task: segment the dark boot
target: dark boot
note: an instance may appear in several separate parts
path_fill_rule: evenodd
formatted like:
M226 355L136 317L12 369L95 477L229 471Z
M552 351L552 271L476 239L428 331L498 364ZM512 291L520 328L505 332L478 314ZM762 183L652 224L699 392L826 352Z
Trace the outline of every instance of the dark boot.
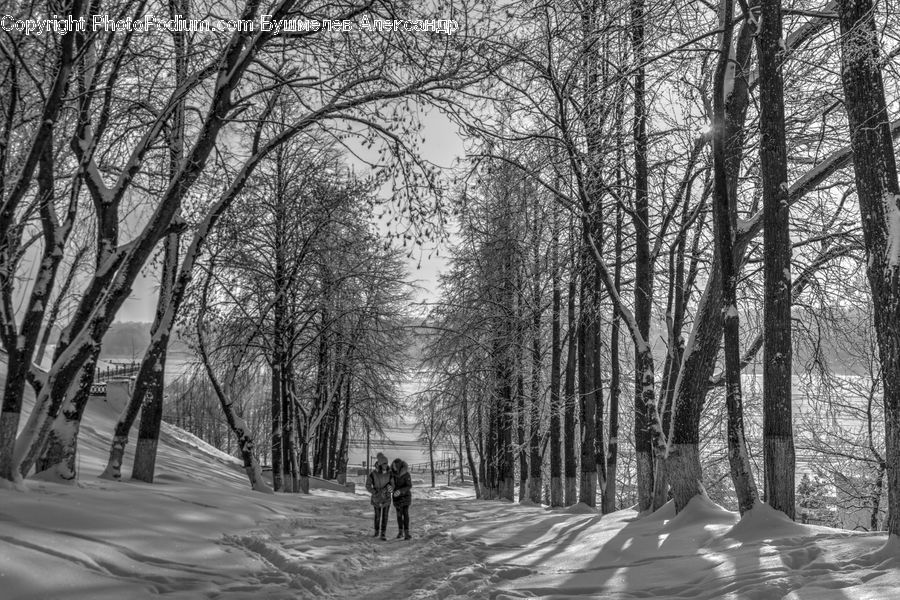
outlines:
M406 540L410 540L411 538L411 534L410 536L409 530L404 530L404 539Z
M403 530L399 530L397 535L396 538L397 539L404 537L404 532Z
M379 532L378 530L374 530L376 531L374 532L372 537L377 537L379 536Z
M379 539L382 541L386 541L386 538L385 533L382 532L380 535Z

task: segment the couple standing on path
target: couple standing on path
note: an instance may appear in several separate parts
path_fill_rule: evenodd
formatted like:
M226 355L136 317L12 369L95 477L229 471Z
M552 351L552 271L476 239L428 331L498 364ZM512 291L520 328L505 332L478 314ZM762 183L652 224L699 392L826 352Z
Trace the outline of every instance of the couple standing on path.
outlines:
M376 457L375 467L369 474L366 481L366 489L371 495L371 501L375 511L374 522L375 531L373 535L384 541L389 512L392 499L397 514L398 530L397 538L411 539L409 531L409 507L411 503L411 477L406 463L397 457L389 467L387 458L383 453L379 452Z

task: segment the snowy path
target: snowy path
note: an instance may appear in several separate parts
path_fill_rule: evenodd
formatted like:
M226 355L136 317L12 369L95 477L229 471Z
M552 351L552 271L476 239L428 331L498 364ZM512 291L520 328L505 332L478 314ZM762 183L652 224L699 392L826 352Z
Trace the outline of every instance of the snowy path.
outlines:
M495 527L501 512L519 513L523 508L489 503L479 512L480 503L471 499L471 492L444 489L436 491L418 489L418 497L413 504L411 528L414 538L409 541L394 539L397 530L392 508L387 542L372 537L372 510L365 496L361 496L338 512L328 506L315 507L314 518L275 523L270 527L227 540L265 563L271 569L260 575L257 585L266 586L265 595L280 594L279 589L290 588L301 597L310 592L310 597L374 599L389 598L467 598L485 586L530 573L530 569L487 563L488 548L471 530L489 530ZM467 535L458 535L464 523Z
M395 540L395 521L388 526L388 542L370 537L372 510L365 495L317 489L313 495L259 495L231 485L218 487L169 476L173 482L154 485L87 483L77 488L39 483L28 493L0 491L0 599L158 598L234 600L255 599L373 599L651 598L692 599L887 600L900 588L900 554L896 545L883 552L884 537L788 523L764 508L738 522L736 515L708 502L694 502L676 518L666 509L639 521L632 510L603 516L576 508L563 510L474 500L470 488L414 488L410 541Z
M900 565L896 552L877 553L885 538L787 523L765 508L736 527L737 516L708 502L693 505L675 519L667 512L638 521L630 510L603 517L576 509L551 511L539 507L473 500L468 490L419 488L412 515L415 539L379 541L369 537L371 511L363 496L337 512L322 505L311 519L284 523L231 541L269 566L255 584L266 597L352 598L369 599L557 598L788 599L893 599ZM389 539L397 532L393 521L387 530Z
M163 597L172 600L416 599L427 600L546 598L741 600L889 600L900 596L900 541L886 547L884 534L864 534L795 524L760 506L738 521L737 515L699 498L676 517L668 507L640 521L628 509L604 517L578 506L560 511L511 503L475 501L471 488L440 486L434 490L416 481L411 516L412 541L372 539L372 511L366 494L348 494L345 488L317 480L312 495L251 493L238 461L168 424L160 441L156 484L99 481L117 412L113 406L90 406L79 443L80 480L75 486L31 481L27 492L0 488L0 600L140 600ZM393 511L387 532L390 539L397 533Z

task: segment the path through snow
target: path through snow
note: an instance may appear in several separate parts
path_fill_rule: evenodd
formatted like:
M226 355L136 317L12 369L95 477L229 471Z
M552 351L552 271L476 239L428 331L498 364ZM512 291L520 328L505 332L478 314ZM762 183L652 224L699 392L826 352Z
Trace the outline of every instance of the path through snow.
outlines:
M365 496L339 511L328 505L314 507L310 518L277 522L244 535L228 537L228 543L240 548L267 564L268 570L259 577L258 585L265 586L265 595L286 588L313 593L315 597L372 599L395 598L471 598L487 587L494 588L501 582L531 573L532 569L493 562L486 543L478 538L477 530L489 531L504 517L521 516L522 507L474 502L470 489L441 487L436 490L418 488L412 511L412 541L394 539L397 530L392 509L387 542L372 537L372 510Z
M328 506L317 507L312 518L279 523L229 541L270 566L255 585L273 598L284 588L319 598L359 598L363 599L568 598L776 599L889 599L900 582L897 552L878 553L884 537L792 524L764 506L758 507L739 524L736 515L704 499L697 499L675 519L670 507L642 521L630 510L603 517L580 508L552 511L539 507L473 500L470 490L443 487L436 490L418 488L412 523L416 538L409 542L391 539L385 543L369 536L371 511L364 498L339 512ZM397 532L392 522L388 535Z
M372 539L372 512L366 493L352 494L333 484L315 481L312 495L251 493L239 462L180 430L166 425L160 442L156 484L97 480L104 466L109 437L117 415L116 408L100 403L89 407L80 439L78 485L30 481L26 492L0 488L0 600L138 600L163 597L180 600L396 599L631 598L791 600L890 600L900 591L900 541L885 546L884 534L865 534L796 524L760 505L742 519L704 499L696 499L677 517L668 506L642 520L628 509L603 517L583 506L554 510L505 502L475 501L471 487L427 487L417 482L411 512L412 541ZM392 513L388 536L397 532ZM132 460L132 445L126 454L126 465Z

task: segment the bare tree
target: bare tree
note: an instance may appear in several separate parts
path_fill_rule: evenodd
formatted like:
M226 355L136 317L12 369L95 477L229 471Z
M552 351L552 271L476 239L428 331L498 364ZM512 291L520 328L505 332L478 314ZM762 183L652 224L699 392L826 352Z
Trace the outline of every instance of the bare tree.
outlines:
M792 426L791 267L791 249L789 231L789 208L782 68L785 53L780 44L782 37L782 21L781 0L762 0L756 45L759 58L760 104L760 165L763 193L763 214L765 305L763 419L765 500L773 507L794 519L795 505L795 458Z
M900 535L900 409L900 296L897 290L897 281L900 276L900 188L881 72L880 50L876 32L874 6L869 0L840 0L839 5L841 36L842 81L850 130L857 195L859 202L867 260L867 272L874 308L874 320L881 361L881 374L884 393L884 407L889 514L887 528L892 536Z

